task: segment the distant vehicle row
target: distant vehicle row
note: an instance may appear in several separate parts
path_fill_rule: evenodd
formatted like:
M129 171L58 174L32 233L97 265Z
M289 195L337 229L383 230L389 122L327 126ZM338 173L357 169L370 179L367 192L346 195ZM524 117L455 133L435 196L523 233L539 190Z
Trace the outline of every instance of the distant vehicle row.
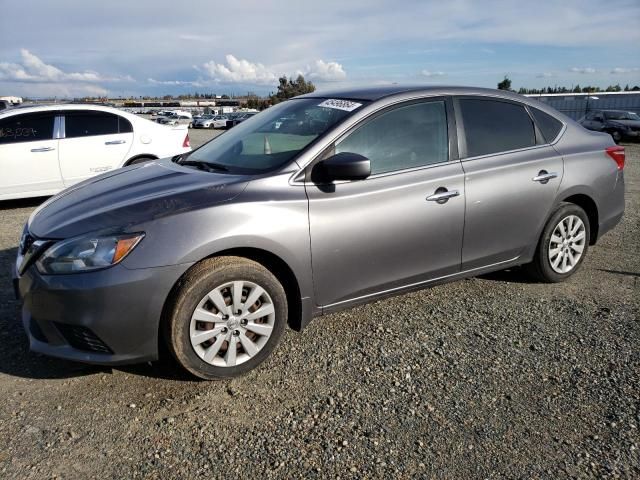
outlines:
M72 104L66 105L57 104L12 108L0 111L0 200L52 195L69 186L98 174L124 166L185 153L191 150L186 126L167 127L113 108L100 106Z

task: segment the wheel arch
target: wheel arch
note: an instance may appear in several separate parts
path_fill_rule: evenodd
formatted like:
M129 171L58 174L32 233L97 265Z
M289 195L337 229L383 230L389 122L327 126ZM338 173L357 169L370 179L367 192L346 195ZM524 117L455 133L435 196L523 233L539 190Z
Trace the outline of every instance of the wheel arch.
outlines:
M590 234L589 244L593 246L596 242L598 237L599 223L599 215L597 203L595 201L592 197L584 193L574 193L563 198L561 202L572 203L582 208L585 212L589 220Z
M291 267L280 257L269 251L253 247L238 247L218 251L201 259L184 272L174 284L164 303L159 328L159 341L162 342L164 326L168 320L168 310L172 300L176 294L186 276L203 261L211 258L227 256L235 256L250 259L262 265L275 275L284 288L287 300L289 315L287 322L288 326L297 331L301 331L310 319L310 313L305 311L301 296L299 282Z
M157 155L151 154L146 153L148 154L142 153L144 154L138 154L130 158L124 162L123 167L128 166L129 166L135 161L142 158L148 158L154 160L158 159L159 158Z

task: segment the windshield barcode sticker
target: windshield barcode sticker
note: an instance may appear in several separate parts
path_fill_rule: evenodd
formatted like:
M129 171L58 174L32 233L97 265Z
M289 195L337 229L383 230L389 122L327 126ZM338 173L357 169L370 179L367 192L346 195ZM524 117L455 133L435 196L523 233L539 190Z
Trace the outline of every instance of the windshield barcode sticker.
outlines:
M350 112L356 109L363 104L355 102L349 100L335 99L327 99L318 105L319 107L323 107L337 109Z

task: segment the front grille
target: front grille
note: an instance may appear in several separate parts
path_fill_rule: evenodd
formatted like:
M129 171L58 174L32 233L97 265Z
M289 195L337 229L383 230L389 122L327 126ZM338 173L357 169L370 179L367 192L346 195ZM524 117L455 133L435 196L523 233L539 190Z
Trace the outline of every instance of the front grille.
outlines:
M76 349L93 352L112 354L113 352L99 337L88 328L83 326L72 325L54 322L57 328L69 344Z

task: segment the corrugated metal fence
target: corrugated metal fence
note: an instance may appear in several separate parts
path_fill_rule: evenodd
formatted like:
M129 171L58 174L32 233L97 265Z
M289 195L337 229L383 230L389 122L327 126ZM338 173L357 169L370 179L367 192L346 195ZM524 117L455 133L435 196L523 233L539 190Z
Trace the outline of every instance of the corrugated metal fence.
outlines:
M640 92L600 92L588 94L567 94L525 95L543 102L556 109L575 120L579 119L589 111L609 109L630 111L640 114Z

